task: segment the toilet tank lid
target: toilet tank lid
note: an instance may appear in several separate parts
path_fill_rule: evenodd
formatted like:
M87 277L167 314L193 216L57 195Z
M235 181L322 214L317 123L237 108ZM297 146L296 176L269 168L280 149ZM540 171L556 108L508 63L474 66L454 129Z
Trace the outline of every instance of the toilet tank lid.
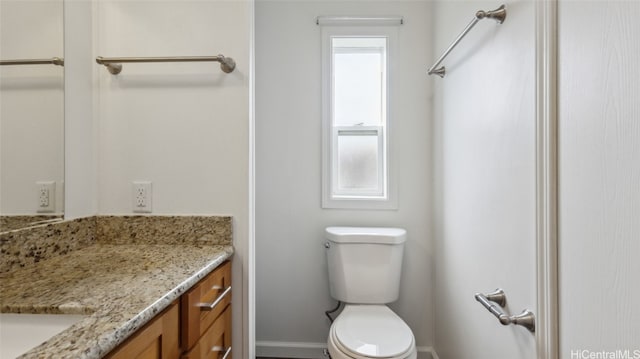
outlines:
M364 243L387 244L400 244L405 242L406 238L406 230L401 228L377 227L327 227L325 230L326 238L333 242L340 243Z

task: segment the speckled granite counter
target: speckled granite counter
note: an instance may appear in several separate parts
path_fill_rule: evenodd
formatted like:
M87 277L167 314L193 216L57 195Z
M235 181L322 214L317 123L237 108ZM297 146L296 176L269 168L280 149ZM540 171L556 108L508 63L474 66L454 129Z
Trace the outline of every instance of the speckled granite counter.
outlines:
M0 236L5 271L0 271L0 312L19 313L42 313L87 314L86 318L20 357L21 358L100 358L109 352L233 254L230 217L167 217L158 219L153 217L90 217L49 226L36 228L36 232L25 234L13 232ZM128 230L112 236L110 227ZM68 226L81 227L82 231L69 231ZM185 233L181 233L175 228L183 228ZM42 238L34 244L34 238Z
M99 358L106 354L170 304L200 279L232 255L232 247L227 245L102 245L98 244L74 251L66 255L53 258L32 266L0 275L0 285L2 289L0 300L2 312L90 314L87 318L27 353L23 358Z
M59 221L63 219L61 215L0 215L0 232L3 232L23 228L40 224L47 222Z

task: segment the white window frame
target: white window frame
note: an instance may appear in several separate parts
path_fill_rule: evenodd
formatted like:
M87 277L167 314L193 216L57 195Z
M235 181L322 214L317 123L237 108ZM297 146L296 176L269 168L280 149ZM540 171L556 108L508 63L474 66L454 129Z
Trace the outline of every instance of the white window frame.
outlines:
M323 169L322 192L322 208L353 209L397 209L398 207L394 152L392 146L391 125L393 121L392 101L394 90L395 63L397 59L396 49L397 37L397 28L393 26L322 26L321 36L322 40L322 78L323 132L322 165ZM387 41L386 76L386 113L384 117L384 124L380 126L333 126L332 121L333 112L332 93L332 45L330 40L335 37L385 37ZM337 186L337 140L339 131L349 132L374 133L378 134L378 153L382 155L384 159L379 167L378 180L383 184L381 193L362 192L341 193L335 190Z

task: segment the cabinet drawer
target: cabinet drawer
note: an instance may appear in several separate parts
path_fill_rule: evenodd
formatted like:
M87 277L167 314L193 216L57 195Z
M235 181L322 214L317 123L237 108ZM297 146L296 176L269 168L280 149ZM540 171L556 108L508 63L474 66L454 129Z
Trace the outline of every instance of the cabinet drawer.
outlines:
M231 348L231 306L228 306L226 309L205 332L201 338L196 343L190 351L183 355L182 359L232 359Z
M225 310L231 302L231 262L227 261L217 268L203 279L190 290L182 296L181 302L182 316L182 346L185 351L189 350Z

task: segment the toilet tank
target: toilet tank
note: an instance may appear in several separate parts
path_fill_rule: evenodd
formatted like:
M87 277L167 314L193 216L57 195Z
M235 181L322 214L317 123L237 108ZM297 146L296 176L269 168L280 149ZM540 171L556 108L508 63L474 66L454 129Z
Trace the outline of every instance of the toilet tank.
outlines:
M404 243L406 239L406 230L399 228L369 227L329 227L325 229L329 279L331 297L346 303L371 304L383 304L392 302L398 299L402 264Z

